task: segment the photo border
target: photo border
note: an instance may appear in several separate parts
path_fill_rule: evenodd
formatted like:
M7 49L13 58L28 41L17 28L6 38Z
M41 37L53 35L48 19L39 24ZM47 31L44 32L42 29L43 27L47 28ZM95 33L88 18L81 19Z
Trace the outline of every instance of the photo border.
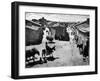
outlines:
M95 6L88 6L74 5L54 4L43 3L39 3L23 2L12 2L11 11L12 9L11 13L12 17L11 15L11 21L12 19L11 24L12 25L11 32L11 48L12 46L11 53L12 51L11 56L11 77L14 79L19 79L32 78L36 78L51 77L66 76L78 75L82 75L97 74L98 72L98 64L97 59L98 61L97 57L98 59L97 50L98 52L97 44L98 46L98 41L96 40L98 40L97 36L98 38L97 32L98 28L97 27L98 22L97 19L98 8ZM19 73L19 7L20 5L29 6L35 6L50 7L64 8L68 8L81 9L86 9L95 10L95 71L83 72L67 73L51 74L36 75L32 75L20 76Z

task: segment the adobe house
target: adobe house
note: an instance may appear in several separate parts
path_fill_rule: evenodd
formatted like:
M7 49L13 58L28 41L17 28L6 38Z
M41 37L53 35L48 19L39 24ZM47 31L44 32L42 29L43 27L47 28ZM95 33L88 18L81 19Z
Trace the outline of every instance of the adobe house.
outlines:
M26 45L31 45L32 43L32 45L36 44L40 44L42 42L43 34L43 30L40 25L41 24L38 24L34 22L27 20L25 21L26 25L25 30L25 35Z
M79 35L82 35L86 37L89 37L90 27L89 23L89 19L87 19L87 20L83 22L76 25L75 26L77 30Z
M56 27L51 27L51 29L55 30L55 40L68 41L69 41L69 35L66 31L66 27L62 27L58 26Z
M43 16L40 20L39 18L39 21L43 27L48 27L50 31L49 34L49 36L53 38L55 40L69 41L69 36L67 32L66 33L66 29L65 22L59 22L46 20Z
M74 26L76 28L77 32L77 34L83 42L86 42L89 37L90 32L90 28L89 19L86 20L86 21L79 23Z

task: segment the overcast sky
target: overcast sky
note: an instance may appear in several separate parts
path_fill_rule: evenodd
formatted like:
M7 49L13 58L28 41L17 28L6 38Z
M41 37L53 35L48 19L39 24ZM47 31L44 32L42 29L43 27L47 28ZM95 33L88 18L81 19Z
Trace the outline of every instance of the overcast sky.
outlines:
M89 19L89 15L87 15L81 14L83 15L75 14L59 14L45 13L37 13L31 12L33 13L28 12L30 13L27 12L26 15L26 19L29 20L35 19L39 19L43 17L48 20L54 21L65 22L72 22L85 21L88 17Z

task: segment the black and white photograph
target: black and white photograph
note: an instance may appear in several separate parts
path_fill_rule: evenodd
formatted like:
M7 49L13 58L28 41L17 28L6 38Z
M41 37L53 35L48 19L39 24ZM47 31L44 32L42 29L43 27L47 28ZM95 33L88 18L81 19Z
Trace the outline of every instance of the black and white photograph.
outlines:
M28 2L30 3L24 2L13 2L12 5L12 58L12 72L11 70L12 78L16 79L25 78L39 78L46 77L65 76L80 75L93 74L97 74L97 7L91 6L70 5L53 4L43 3L34 3Z
M25 15L25 67L28 68L53 67L66 66L88 66L89 64L90 59L89 58L89 47L90 49L89 43L90 35L89 37L90 29L90 17L89 15L79 14L64 14L56 13L58 14L50 13L46 13L26 12Z

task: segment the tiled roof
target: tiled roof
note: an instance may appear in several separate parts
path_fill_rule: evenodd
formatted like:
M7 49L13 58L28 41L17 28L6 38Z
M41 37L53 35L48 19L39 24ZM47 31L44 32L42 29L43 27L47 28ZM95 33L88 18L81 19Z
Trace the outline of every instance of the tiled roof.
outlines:
M78 30L85 33L85 32L89 32L90 31L90 27L88 23L86 22L81 22L83 23L79 23L76 25L75 26Z

